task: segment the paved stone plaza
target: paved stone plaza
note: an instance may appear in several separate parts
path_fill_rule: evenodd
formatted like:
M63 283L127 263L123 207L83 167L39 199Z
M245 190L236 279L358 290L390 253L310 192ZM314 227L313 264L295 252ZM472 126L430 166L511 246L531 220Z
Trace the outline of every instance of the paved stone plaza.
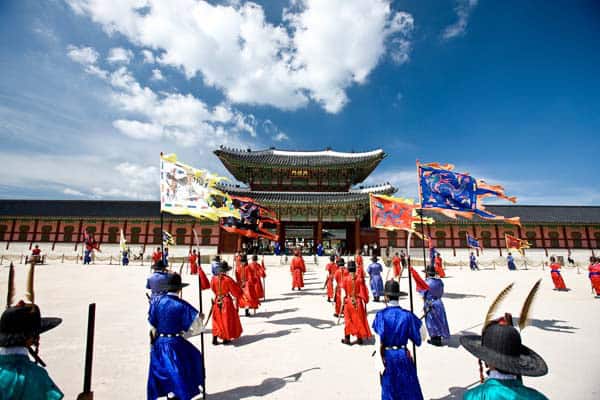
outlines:
M377 399L380 395L378 374L381 366L374 342L367 345L350 347L342 345L343 325L334 318L332 305L326 302L323 286L325 271L313 264L307 264L306 287L302 292L291 291L288 266L267 264L266 300L255 317L241 317L244 334L230 346L212 346L210 333L205 336L208 399ZM517 315L528 290L539 276L544 280L533 309L531 325L523 333L524 342L544 357L549 367L549 375L539 378L525 378L525 383L538 389L551 399L596 399L600 397L600 386L595 375L600 349L596 344L600 321L597 317L600 300L593 297L586 271L566 268L563 275L570 292L553 292L549 271L538 268L513 272L498 269L475 272L455 267L447 270L445 301L452 337L447 347L436 348L426 344L417 349L418 371L425 399L461 399L461 393L478 379L477 360L458 345L458 333L479 331L491 298L509 282L516 281L515 290L500 309ZM96 339L93 375L93 388L96 399L144 399L145 394L149 352L145 279L149 272L148 267L84 266L78 264L39 265L36 270L36 300L45 316L61 316L64 324L42 336L41 355L48 365L50 375L68 398L75 398L82 388L87 306L91 302L97 302ZM184 290L184 298L196 306L198 299L196 277L184 274L184 280L192 284ZM17 264L17 294L22 297L27 267ZM0 269L0 286L5 294L8 270L5 263ZM369 321L383 304L369 302ZM211 293L204 291L205 314L209 308ZM415 298L416 314L422 315L420 298ZM401 281L401 288L406 291L408 283L406 278ZM200 347L200 336L191 340ZM408 308L408 297L400 302Z

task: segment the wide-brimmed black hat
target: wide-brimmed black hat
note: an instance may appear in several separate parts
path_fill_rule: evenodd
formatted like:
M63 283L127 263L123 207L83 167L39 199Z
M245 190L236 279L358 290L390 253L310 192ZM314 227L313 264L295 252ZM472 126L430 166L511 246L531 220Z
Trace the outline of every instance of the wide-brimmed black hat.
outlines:
M398 297L401 295L399 283L397 281L393 280L389 280L385 283L384 290L384 294L387 296Z
M347 266L348 272L353 273L351 272L356 272L356 262L352 260L350 260Z
M181 289L189 285L188 283L183 283L181 279L181 275L180 275L176 273L169 273L168 276L168 280L162 284L161 285L161 289L165 291L173 291Z
M331 262L335 261L335 255L331 255L330 257L330 261L333 261Z
M228 271L232 269L232 267L228 265L229 264L225 261L221 261L216 268L216 272L219 273L225 273Z
M248 261L247 255L246 254L242 254L240 258L240 261L244 263L247 263Z
M156 270L164 270L166 267L163 260L161 260L163 259L159 260L154 264L152 266L153 269Z
M345 266L345 261L344 259L340 257L337 261L336 263L338 265L336 266L343 267Z
M62 318L48 317L42 317L38 306L34 304L26 304L21 302L18 305L7 308L2 314L0 318L0 347L6 347L23 346L28 338L33 338L57 326L62 322Z
M215 255L213 259L213 261L218 262L222 261L221 260L221 257L219 255Z
M374 255L374 256L371 257L371 261L376 262L378 261L378 257Z
M254 255L251 257L252 261L258 261L258 255L254 254L256 255Z
M548 368L546 363L541 356L529 348L523 345L521 341L521 336L517 329L511 325L505 325L498 323L492 323L483 331L483 335L465 335L460 338L460 343L471 353L488 364L501 371L517 375L530 376L542 376L547 374Z

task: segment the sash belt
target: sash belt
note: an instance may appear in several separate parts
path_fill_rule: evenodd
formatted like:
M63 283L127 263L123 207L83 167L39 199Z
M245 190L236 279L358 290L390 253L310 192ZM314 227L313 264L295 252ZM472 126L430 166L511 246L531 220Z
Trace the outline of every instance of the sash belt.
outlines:
M399 350L403 349L406 350L406 346L404 345L400 346L388 346L384 347L384 350Z

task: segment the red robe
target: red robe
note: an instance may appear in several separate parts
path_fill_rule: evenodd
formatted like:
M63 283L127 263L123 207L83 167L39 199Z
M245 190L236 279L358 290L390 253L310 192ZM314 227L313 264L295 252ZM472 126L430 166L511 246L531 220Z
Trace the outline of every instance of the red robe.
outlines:
M306 270L305 264L301 256L294 256L291 262L290 269L292 276L292 289L296 288L300 288L304 287L303 274Z
M369 299L369 295L368 290L362 279L355 274L350 274L344 278L342 283L345 293L344 305L345 335L352 335L363 340L372 336L367 318L366 305Z
M264 266L264 263L258 264L259 263L253 261L249 264L255 269L258 280L257 278L255 285L255 292L259 299L263 299L265 295L262 280L262 278L266 278L266 270Z
M551 275L552 280L554 284L555 289L563 290L567 288L562 277L560 273L561 266L557 263L554 263L550 265Z
M232 340L240 337L243 331L238 313L238 309L233 300L232 295L237 298L242 297L242 291L235 281L230 277L224 274L220 274L213 277L211 283L211 287L216 296L212 308L212 329L213 335L224 340Z
M201 266L198 266L197 271L201 290L209 289L211 286L209 281L206 275L202 269Z
M241 264L236 270L236 277L238 284L242 289L243 295L239 299L238 304L240 308L246 308L257 309L260 304L259 298L256 292L256 286L258 279L256 268L248 264Z
M589 278L592 286L596 293L596 295L600 295L600 263L595 263L597 264L591 264L588 268L589 274Z
M402 273L401 260L398 256L394 256L392 259L392 261L394 277L398 277L401 276Z
M198 258L196 254L192 253L189 254L190 273L193 274L197 274L198 270L197 259Z
M328 299L332 298L334 294L334 288L333 284L335 272L337 271L337 264L333 262L326 264L326 270L328 273L328 275L326 279L327 295Z
M152 255L152 260L154 264L155 264L162 259L162 252L158 251L154 251Z
M334 279L336 283L335 294L334 298L335 300L335 314L339 315L342 311L342 283L344 278L349 274L346 268L338 268L334 274Z
M441 257L436 257L435 260L434 267L436 272L439 276L441 278L445 278L446 276L445 272L442 265L442 261Z

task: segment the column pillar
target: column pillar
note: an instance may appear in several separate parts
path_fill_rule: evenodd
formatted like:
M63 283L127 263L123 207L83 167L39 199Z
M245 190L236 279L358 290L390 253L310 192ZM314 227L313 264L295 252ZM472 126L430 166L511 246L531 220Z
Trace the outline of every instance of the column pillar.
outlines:
M316 242L322 244L323 238L323 233L322 235L323 228L323 224L321 220L322 219L319 219L316 226Z
M279 242L282 253L284 253L285 247L285 225L283 221L280 221L278 233L279 238L278 242Z
M502 248L500 245L499 229L497 224L495 224L496 240L496 244L499 251L499 255L502 256Z
M354 222L354 251L361 248L360 237L360 219L357 217ZM380 244L378 239L378 243L377 244L380 248Z

